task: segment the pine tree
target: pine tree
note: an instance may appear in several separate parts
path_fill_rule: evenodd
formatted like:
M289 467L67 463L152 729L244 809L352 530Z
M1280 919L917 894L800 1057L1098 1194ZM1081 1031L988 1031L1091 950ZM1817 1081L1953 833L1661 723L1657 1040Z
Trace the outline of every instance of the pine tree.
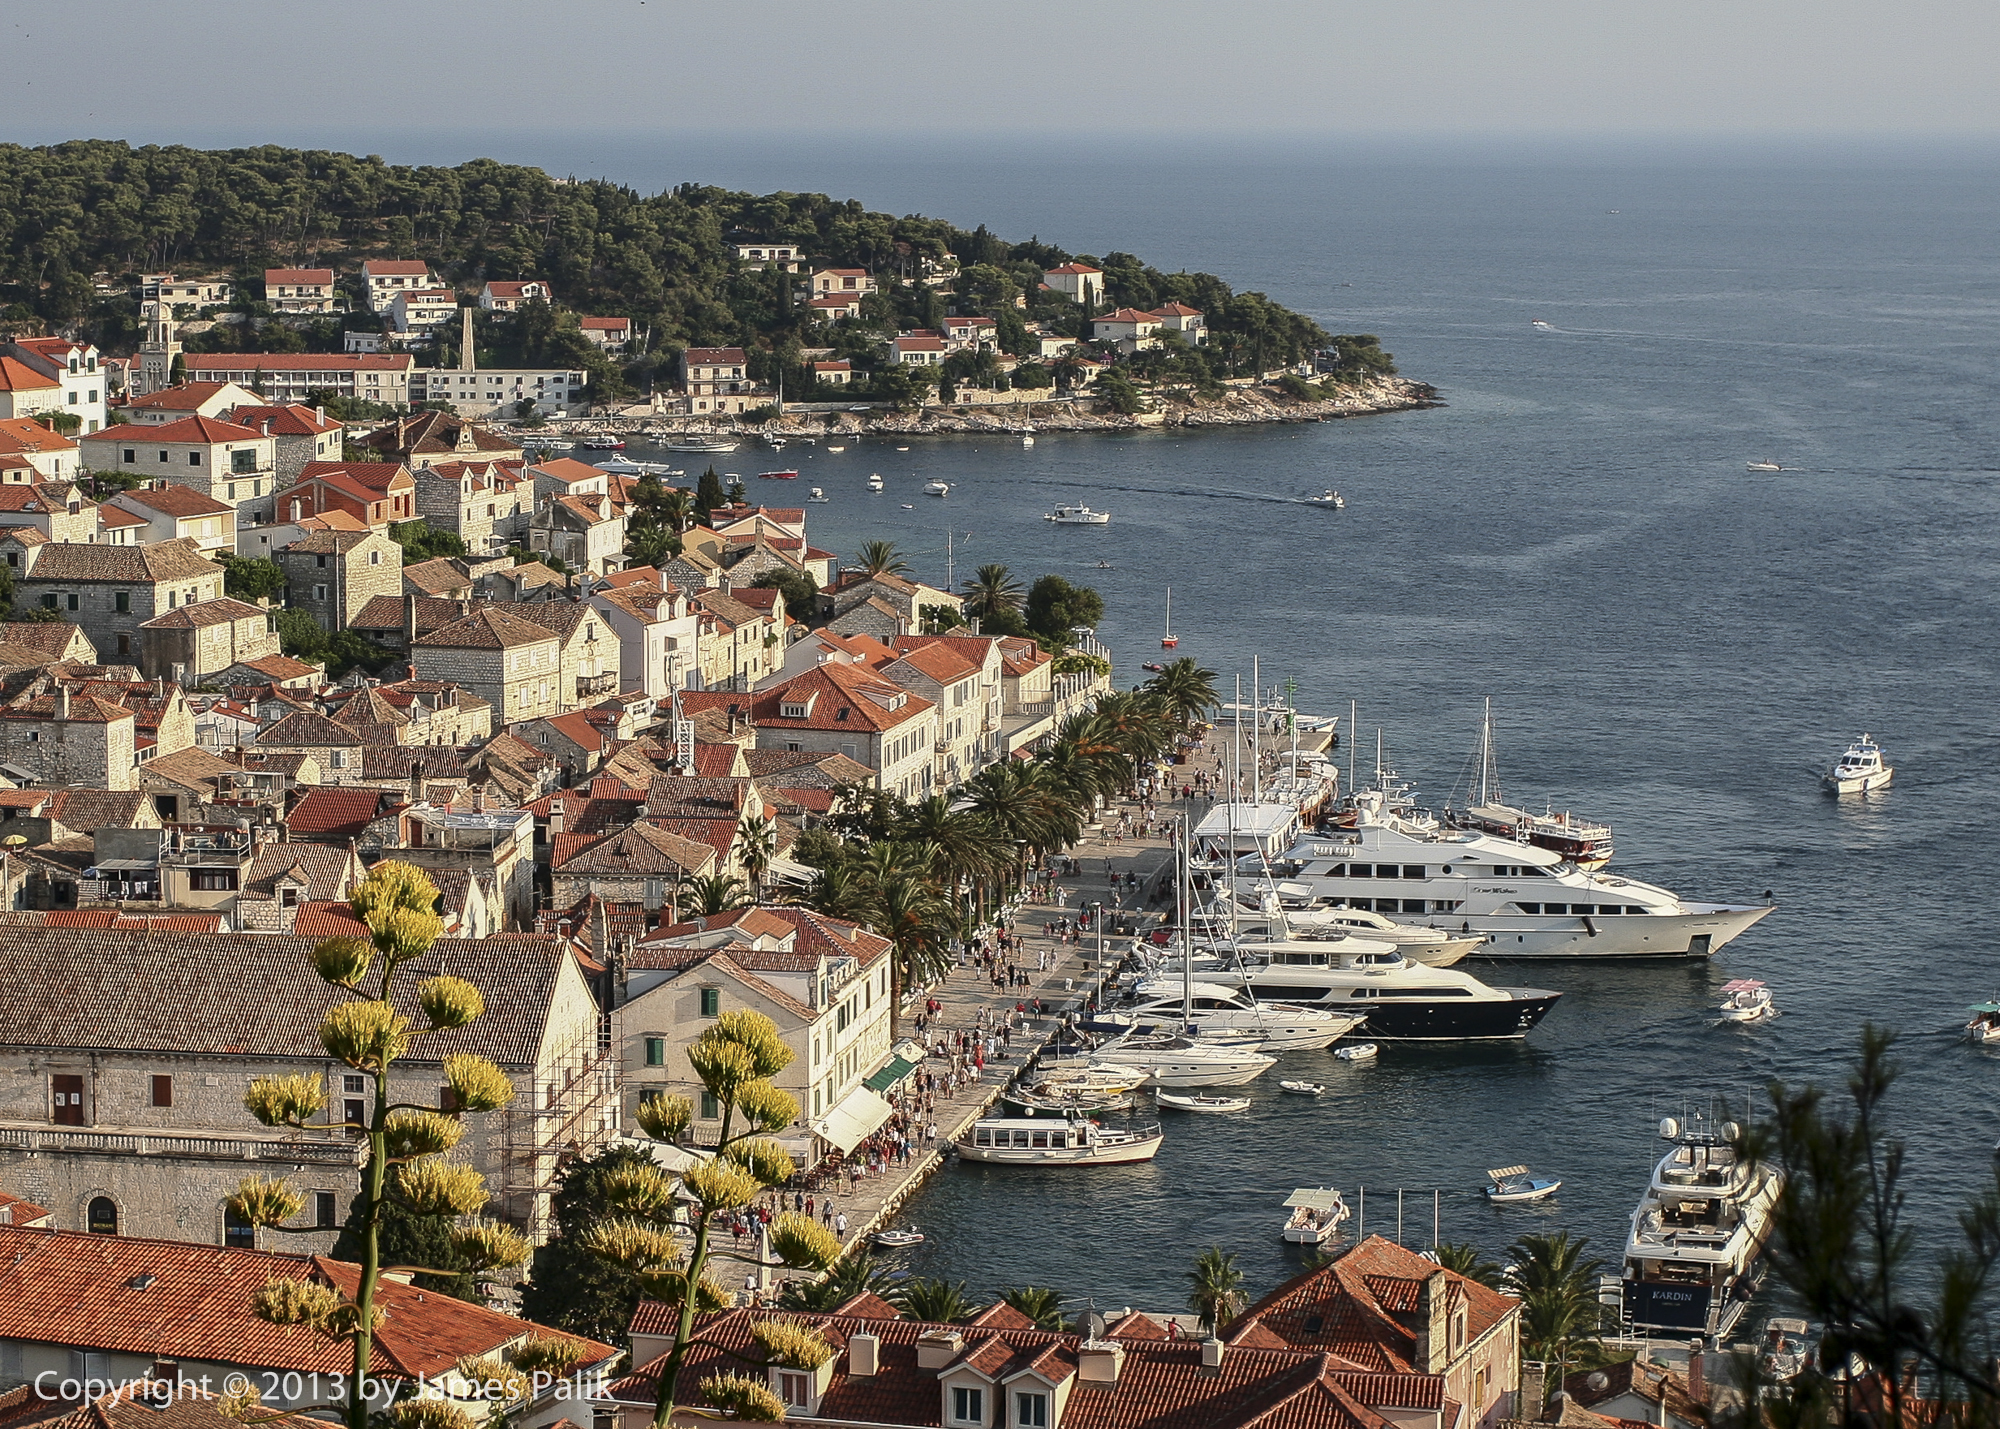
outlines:
M727 501L719 475L711 465L703 474L699 482L695 503L697 515L703 523L707 522L712 510L726 505Z

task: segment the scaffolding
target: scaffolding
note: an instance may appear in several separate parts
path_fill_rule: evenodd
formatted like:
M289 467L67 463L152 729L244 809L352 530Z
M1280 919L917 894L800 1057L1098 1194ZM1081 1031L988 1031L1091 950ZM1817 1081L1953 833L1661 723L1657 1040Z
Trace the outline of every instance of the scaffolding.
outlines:
M590 1155L617 1135L619 1108L618 1070L610 1017L601 1014L579 1027L574 1037L536 1071L531 1085L521 1085L503 1113L499 1164L500 1200L507 1218L539 1244L554 1230L549 1202L561 1174L572 1160Z

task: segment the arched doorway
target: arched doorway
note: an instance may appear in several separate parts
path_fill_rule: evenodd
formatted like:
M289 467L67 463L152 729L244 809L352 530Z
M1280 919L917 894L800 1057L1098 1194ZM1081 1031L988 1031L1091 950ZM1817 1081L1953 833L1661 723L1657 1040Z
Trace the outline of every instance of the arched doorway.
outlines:
M114 1201L108 1197L100 1196L92 1198L87 1207L86 1228L89 1233L115 1235L119 1233L119 1220L118 1209Z

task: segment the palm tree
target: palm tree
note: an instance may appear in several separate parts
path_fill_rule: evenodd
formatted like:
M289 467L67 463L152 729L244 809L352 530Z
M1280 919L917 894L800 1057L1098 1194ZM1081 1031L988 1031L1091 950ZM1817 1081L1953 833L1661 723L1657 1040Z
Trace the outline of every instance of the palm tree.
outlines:
M1006 1288L1002 1293L1002 1301L1035 1322L1036 1328L1061 1332L1066 1327L1061 1307L1061 1293L1049 1287L1023 1286Z
M906 837L935 848L937 861L934 871L950 896L956 898L962 885L999 876L1012 862L1012 851L994 830L990 822L972 811L954 811L951 799L942 794L934 794L909 807L901 823Z
M685 489L675 488L666 492L658 503L659 516L675 534L684 534L695 515L695 504L693 496Z
M685 886L688 907L704 916L711 916L751 905L755 901L740 879L732 875L718 873L691 880Z
M1185 1278L1191 1287L1187 1303L1198 1315L1202 1329L1216 1335L1244 1307L1246 1300L1242 1287L1245 1276L1236 1264L1237 1255L1223 1251L1219 1246L1213 1246L1199 1255Z
M1012 577L1007 565L996 563L980 566L974 576L962 584L968 598L967 613L982 619L990 619L1004 611L1011 612L1020 610L1024 594L1022 584Z
M1191 657L1180 657L1169 663L1146 683L1146 689L1158 695L1177 720L1184 725L1190 725L1221 703L1215 686L1216 672L1200 667Z
M953 1323L969 1319L974 1311L964 1293L965 1283L917 1277L908 1281L889 1297L904 1318L931 1323Z
M788 1280L778 1292L777 1305L784 1309L829 1313L857 1295L871 1293L886 1299L895 1292L897 1281L894 1275L876 1264L871 1254L863 1253L843 1258L822 1280Z
M1435 1247L1439 1264L1445 1268L1494 1289L1503 1288L1503 1269L1497 1263L1484 1259L1481 1251L1470 1243L1441 1243Z
M909 987L944 976L952 966L950 943L957 926L953 907L940 889L921 869L895 866L879 871L871 868L876 894L872 930L892 942L892 1038L899 1034L901 1007ZM870 854L889 851L880 846Z
M893 543L881 540L872 540L863 545L857 555L857 563L868 576L887 574L902 576L908 574L909 568L907 563L898 553Z
M1566 1230L1550 1235L1526 1234L1509 1247L1508 1253L1514 1263L1504 1275L1504 1288L1522 1301L1523 1356L1557 1365L1556 1383L1560 1383L1562 1367L1576 1360L1601 1338L1606 1328L1606 1309L1597 1299L1602 1260L1583 1258L1588 1238L1572 1239Z
M735 849L738 858L750 880L753 897L761 897L764 881L777 848L776 828L770 820L758 815L745 819L737 830Z

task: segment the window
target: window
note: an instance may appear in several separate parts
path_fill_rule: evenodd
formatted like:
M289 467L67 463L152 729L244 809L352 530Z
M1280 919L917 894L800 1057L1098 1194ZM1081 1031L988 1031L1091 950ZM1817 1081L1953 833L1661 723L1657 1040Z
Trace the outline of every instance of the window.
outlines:
M53 1075L51 1079L53 1102L52 1122L58 1125L80 1126L85 1125L83 1103L83 1079L81 1075Z
M130 613L130 591L119 591L114 593L114 608L117 613Z
M700 1007L701 1015L707 1017L714 1017L719 1015L719 988L711 988L700 989Z
M701 1095L700 1115L704 1119L710 1120L717 1119L720 1114L718 1099L714 1093L709 1091L704 1091Z
M193 891L235 891L238 884L238 872L233 869L196 869L191 871L190 886Z
M164 464L169 461L169 453L163 449L158 452L158 459L159 463Z
M1425 875L1425 866L1419 865L1407 865L1402 867L1402 876L1406 879L1423 879Z
M366 1083L365 1074L343 1074L343 1090L346 1094L353 1095L363 1094L366 1090Z
M364 1123L366 1119L364 1101L355 1097L344 1100L343 1120L347 1125L351 1136L358 1137L366 1133Z
M122 655L129 655L131 651L131 638L129 634L121 633L118 637L118 653Z
M953 1386L952 1391L952 1418L956 1423L976 1425L983 1423L983 1390L975 1387Z
M58 596L54 594L44 594L41 599L43 607L50 610L54 610L58 608Z
M192 467L201 465L201 454L198 452L189 452L189 463Z
M665 1059L665 1039L660 1037L647 1037L645 1041L645 1065L651 1067L663 1066Z
M449 1113L457 1110L457 1098L455 1090L451 1085L447 1084L439 1087L437 1094L437 1106L440 1111Z
M173 1107L172 1085L172 1076L165 1074L156 1074L151 1077L151 1104L155 1107Z
M123 463L129 466L136 464L136 453L134 449L123 449L122 455Z
M78 602L79 598L75 593L67 594L66 601L68 611L76 611L78 608Z
M229 499L234 500L237 496L237 483L231 481L227 486L227 495Z
M1042 1393L1021 1391L1015 1394L1016 1411L1015 1418L1017 1429L1048 1429L1048 1397Z
M313 585L313 598L318 601L324 601L327 597L327 586L320 584Z
M810 1406L812 1377L806 1373L782 1371L776 1375L779 1397L788 1408L805 1409Z
M338 1225L336 1192L331 1191L315 1191L314 1196L316 1214L314 1224L323 1228L332 1228Z
M254 449L232 450L231 457L231 471L238 474L249 474L257 469L257 454Z
M118 1211L116 1205L110 1198L101 1196L91 1199L87 1209L87 1229L90 1234L118 1235Z
M256 1250L256 1226L232 1208L224 1205L224 1243L226 1247L245 1250Z

